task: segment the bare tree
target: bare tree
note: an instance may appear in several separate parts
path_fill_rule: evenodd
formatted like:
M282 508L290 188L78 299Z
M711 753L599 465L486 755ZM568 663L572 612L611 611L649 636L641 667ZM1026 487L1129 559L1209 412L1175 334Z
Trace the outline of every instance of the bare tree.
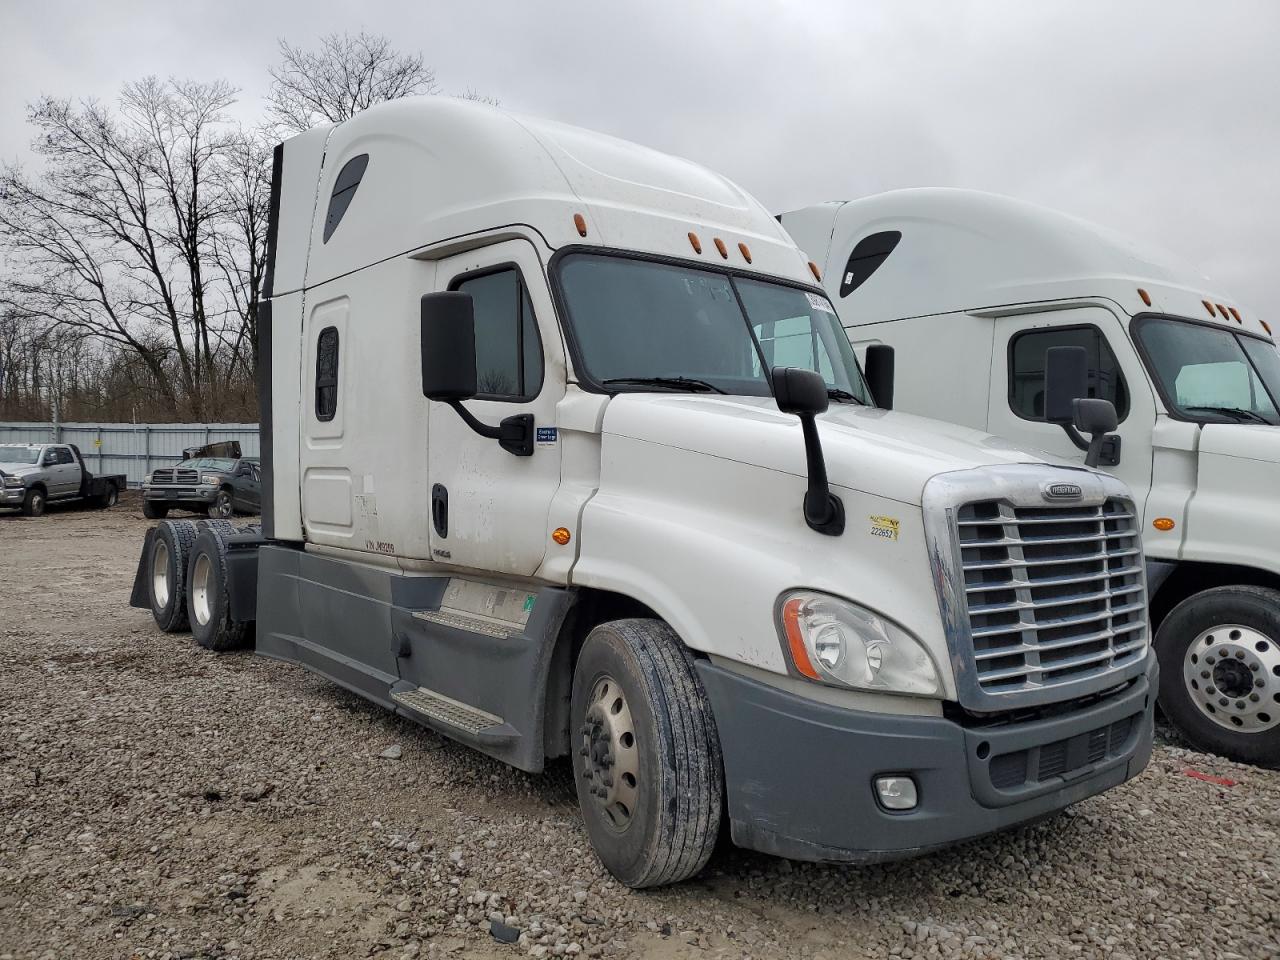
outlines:
M13 261L0 298L31 317L133 352L142 363L173 408L203 420L226 377L228 355L242 348L249 300L231 293L229 276L217 266L217 253L240 226L232 214L238 199L227 187L233 180L239 137L224 115L236 92L225 82L204 83L150 78L125 86L117 112L96 103L43 98L31 108L29 119L38 132L32 146L45 162L35 179L14 166L0 170L0 239Z
M272 84L268 100L268 115L280 135L303 132L323 122L341 122L376 103L413 95L438 93L434 71L424 65L422 54L407 54L396 51L388 38L362 32L353 37L349 34L331 34L321 38L319 50L307 50L279 40L280 64L270 69Z

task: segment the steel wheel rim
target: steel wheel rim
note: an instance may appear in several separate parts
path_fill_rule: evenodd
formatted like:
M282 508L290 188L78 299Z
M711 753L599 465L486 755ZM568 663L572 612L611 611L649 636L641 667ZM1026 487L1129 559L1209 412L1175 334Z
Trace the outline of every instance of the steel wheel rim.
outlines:
M1199 633L1184 655L1183 674L1186 690L1199 711L1218 726L1236 733L1257 733L1272 729L1280 723L1280 646L1270 637L1254 628L1238 624L1223 624Z
M213 588L212 579L212 565L208 553L201 552L196 556L192 577L192 612L199 625L203 626L208 624L212 618L211 607L211 597Z
M599 678L594 685L588 702L585 721L580 730L581 742L579 753L584 762L582 774L588 785L587 791L602 814L606 824L619 833L626 830L636 812L639 796L639 754L632 715L622 688L611 676L606 675Z
M170 595L169 572L169 548L163 539L157 539L153 554L152 573L152 591L156 602L161 609L168 605Z
M32 497L32 504L33 512L40 512L43 508L44 498L41 494L37 492Z
M232 512L232 505L230 496L224 493L220 493L215 500L215 512L218 517L225 518L229 517Z

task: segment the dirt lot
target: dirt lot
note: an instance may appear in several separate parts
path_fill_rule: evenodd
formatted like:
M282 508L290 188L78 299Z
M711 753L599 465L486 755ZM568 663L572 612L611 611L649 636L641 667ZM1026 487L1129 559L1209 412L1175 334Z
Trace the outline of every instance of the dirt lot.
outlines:
M723 849L702 877L673 890L633 894L607 878L586 846L563 767L538 778L518 773L404 722L299 669L244 654L216 656L196 647L188 636L160 634L147 613L126 606L144 527L136 500L105 512L55 507L40 521L0 514L0 958L552 956L634 956L650 958L915 957L1276 957L1280 951L1280 776L1161 744L1143 777L1048 822L911 862L862 869L813 866ZM520 930L519 944L498 944L489 930L493 918ZM1227 786L1187 776L1192 771L1227 779Z

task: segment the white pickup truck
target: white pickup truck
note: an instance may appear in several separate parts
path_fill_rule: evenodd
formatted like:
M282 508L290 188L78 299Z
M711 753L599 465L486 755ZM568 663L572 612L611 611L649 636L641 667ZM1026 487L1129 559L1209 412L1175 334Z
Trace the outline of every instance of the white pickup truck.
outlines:
M824 267L826 287L853 342L860 349L894 347L900 367L894 403L898 409L982 429L1063 457L1081 458L1084 444L1056 415L1045 385L1056 359L1076 368L1080 394L1110 400L1118 410L1119 426L1101 447L1101 463L1133 489L1142 519L1155 640L1162 667L1161 707L1166 715L1196 746L1250 763L1280 765L1280 361L1271 326L1178 259L1067 215L1004 197L964 190L916 189L810 207L780 217L793 238Z
M126 475L95 475L88 470L77 445L54 443L32 444L0 443L0 507L18 508L27 517L40 517L49 502L86 501L102 507L113 507L118 501L119 493L127 487Z
M1134 499L1120 479L1056 462L984 433L877 408L812 267L766 210L734 184L700 166L599 134L445 98L399 100L292 139L276 149L266 310L261 320L262 531L234 532L215 522L163 521L146 535L132 599L168 631L190 626L198 642L218 650L255 640L257 653L301 664L387 708L527 771L569 756L589 837L604 865L636 888L679 881L705 865L726 818L736 844L795 858L850 861L903 857L1047 815L1135 776L1149 759L1157 666L1149 651L1144 577Z

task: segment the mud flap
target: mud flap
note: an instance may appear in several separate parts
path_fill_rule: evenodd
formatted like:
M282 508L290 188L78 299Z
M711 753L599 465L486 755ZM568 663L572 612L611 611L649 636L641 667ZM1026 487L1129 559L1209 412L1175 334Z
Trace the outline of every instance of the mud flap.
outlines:
M151 610L150 596L147 584L147 573L148 563L156 531L156 527L151 527L146 531L143 547L136 572L130 599L130 607Z

